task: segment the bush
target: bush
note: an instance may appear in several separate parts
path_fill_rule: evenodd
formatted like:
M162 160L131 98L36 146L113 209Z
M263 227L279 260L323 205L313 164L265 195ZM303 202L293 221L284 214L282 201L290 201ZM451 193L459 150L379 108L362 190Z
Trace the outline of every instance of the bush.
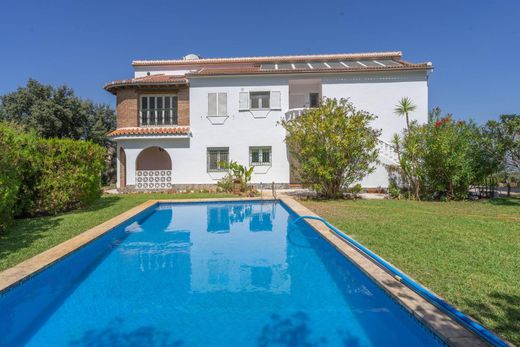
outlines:
M287 131L286 141L291 154L295 157L299 164L299 174L304 181L312 183L314 189L327 198L339 198L353 184L359 181L374 170L378 155L377 144L380 131L373 129L369 124L377 117L364 111L358 110L349 102L345 99L323 99L319 108L310 109L298 118L281 123Z
M5 124L0 124L0 211L0 232L5 230L12 220L16 212L15 209L17 197L21 184L22 176L17 167L19 161L18 150L14 149L18 146L17 136L16 132Z
M87 205L100 196L101 174L105 164L105 148L90 142L61 139L39 139L34 131L27 132L20 126L0 122L0 232L5 230L14 217L23 216L48 215Z
M45 153L39 165L39 179L35 187L35 195L34 204L28 213L32 215L39 214L54 214L90 204L101 195L101 175L105 167L105 158L106 150L101 146L85 141L78 141L67 139L47 139L39 142L38 147L39 153Z

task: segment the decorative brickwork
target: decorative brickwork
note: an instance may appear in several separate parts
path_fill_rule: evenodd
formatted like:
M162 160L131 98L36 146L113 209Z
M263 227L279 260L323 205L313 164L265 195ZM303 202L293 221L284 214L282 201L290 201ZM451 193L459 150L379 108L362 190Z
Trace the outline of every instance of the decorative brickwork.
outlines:
M117 93L117 104L116 108L117 118L117 128L134 127L139 126L138 121L139 110L138 109L138 95L137 90L133 89L120 89Z
M126 154L123 147L120 147L119 154L120 170L120 188L122 189L126 187Z

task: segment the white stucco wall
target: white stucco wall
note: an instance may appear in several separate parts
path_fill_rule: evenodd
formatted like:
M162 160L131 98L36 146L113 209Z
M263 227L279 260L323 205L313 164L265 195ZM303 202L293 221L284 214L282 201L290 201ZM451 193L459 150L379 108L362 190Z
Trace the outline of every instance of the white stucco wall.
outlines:
M293 76L286 75L191 78L190 83L190 125L192 136L188 139L120 140L119 145L123 146L126 152L127 168L127 185L135 185L135 160L142 149L154 145L163 147L171 156L174 184L207 184L216 183L224 173L207 173L207 147L229 147L229 159L249 166L249 146L272 146L272 167L255 167L252 183L289 183L289 164L284 140L285 130L278 124L289 107L289 80L306 79L321 80L321 96L332 98L350 98L356 107L375 114L378 118L374 121L373 126L382 130L381 139L388 142L395 133L401 131L405 125L405 120L396 116L393 111L398 101L403 97L409 97L418 107L411 117L423 123L427 121L428 104L427 75L425 71L386 72L334 75L329 74ZM261 111L239 111L239 93L248 91L281 91L281 110ZM208 93L227 92L228 118L207 118ZM374 173L361 182L364 187L386 187L388 183L386 171L381 165Z

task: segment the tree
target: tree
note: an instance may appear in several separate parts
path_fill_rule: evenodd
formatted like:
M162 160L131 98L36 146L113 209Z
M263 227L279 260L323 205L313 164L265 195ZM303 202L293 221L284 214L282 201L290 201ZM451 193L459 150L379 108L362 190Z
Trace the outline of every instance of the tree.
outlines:
M287 132L286 140L289 150L299 163L299 172L303 180L308 182L321 194L327 198L338 198L349 186L363 178L374 170L378 155L377 144L380 131L370 127L370 122L377 117L367 112L356 109L353 104L344 99L323 99L319 108L309 109L298 118L287 121L280 122Z
M416 105L407 97L403 97L395 107L394 112L396 114L400 116L405 116L406 120L407 130L411 129L410 128L409 114L414 111L415 111L416 107Z
M403 132L402 138L397 134L395 134L392 142L398 158L399 170L403 182L406 186L406 190L410 193L408 197L412 197L416 200L420 200L421 192L421 184L423 180L423 172L420 160L424 152L424 127L417 124L417 121L412 121L409 128Z
M502 173L506 182L508 190L508 196L510 195L511 185L511 179L520 174L520 115L501 115L499 121L488 121L484 128L484 132L487 136L488 140L496 150L492 153L499 156L496 160L500 163L497 165Z
M116 119L114 110L106 105L95 104L91 101L77 97L72 89L66 86L54 87L42 84L35 80L29 79L25 87L20 87L16 91L0 96L0 120L13 122L35 130L38 135L44 138L67 138L79 140L90 140L107 148L109 153L107 160L110 164L105 175L105 183L113 179L115 171L115 146L105 135L116 127Z

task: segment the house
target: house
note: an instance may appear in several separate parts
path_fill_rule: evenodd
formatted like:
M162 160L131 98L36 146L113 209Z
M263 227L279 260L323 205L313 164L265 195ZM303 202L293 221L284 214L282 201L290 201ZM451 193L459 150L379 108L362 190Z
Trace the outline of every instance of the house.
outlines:
M379 145L381 163L375 172L360 182L365 188L386 187L388 183L388 174L383 164L395 164L396 157L389 142L393 135L404 128L405 120L394 115L394 107L402 97L409 97L418 106L410 118L423 122L427 122L428 102L428 77L433 67L430 63L412 63L402 60L402 52L382 52L376 53L281 56L229 58L204 58L191 54L177 60L133 60L134 78L110 82L103 87L117 98L117 129L108 135L117 143L118 166L117 185L118 189L167 189L173 187L202 187L214 184L226 174L221 162L232 160L242 164L254 166L253 183L276 184L280 186L298 183L284 139L285 131L279 123L280 119L297 117L307 108L317 106L321 97L350 99L355 106L378 116L372 126L382 130Z

